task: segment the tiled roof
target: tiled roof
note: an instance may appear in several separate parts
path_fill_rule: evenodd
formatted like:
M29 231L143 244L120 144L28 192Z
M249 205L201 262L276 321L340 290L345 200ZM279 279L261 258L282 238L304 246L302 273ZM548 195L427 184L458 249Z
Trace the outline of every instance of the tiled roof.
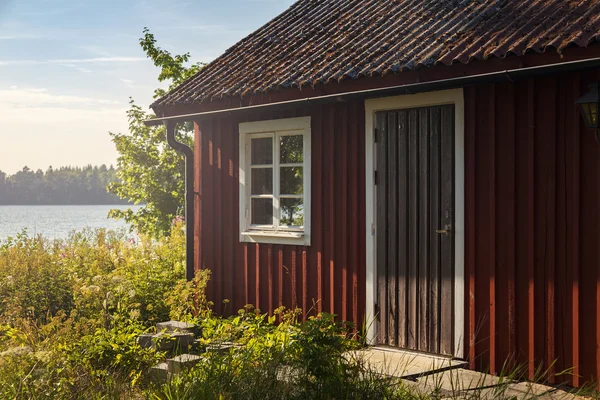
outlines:
M522 55L530 52L561 51L570 46L584 47L600 38L600 0L299 0L286 11L232 47L194 76L164 97L154 103L152 107L171 107L178 104L200 103L229 96L242 96L293 87L302 87L364 77L390 74L439 64L448 65L511 55Z

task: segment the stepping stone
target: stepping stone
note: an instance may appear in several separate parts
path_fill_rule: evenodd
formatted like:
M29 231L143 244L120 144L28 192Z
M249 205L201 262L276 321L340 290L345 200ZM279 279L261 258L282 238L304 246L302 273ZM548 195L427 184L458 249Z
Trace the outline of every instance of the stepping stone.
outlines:
M158 351L165 351L174 350L187 351L194 341L194 335L191 333L179 333L175 332L171 333L166 333L162 332L157 334L145 334L138 336L138 344L143 348L152 348Z
M172 332L191 333L195 335L200 335L200 329L197 325L189 323L177 321L168 321L164 322L156 323L157 332Z
M229 353L231 349L240 347L240 345L229 342L222 342L220 343L214 343L208 344L206 348L206 352L212 352L216 353L225 354Z
M169 372L173 374L178 374L185 369L190 368L194 366L200 362L203 358L197 355L187 354L183 354L176 357L167 360Z
M149 375L154 379L162 383L166 383L170 378L169 368L167 362L157 364L149 369Z

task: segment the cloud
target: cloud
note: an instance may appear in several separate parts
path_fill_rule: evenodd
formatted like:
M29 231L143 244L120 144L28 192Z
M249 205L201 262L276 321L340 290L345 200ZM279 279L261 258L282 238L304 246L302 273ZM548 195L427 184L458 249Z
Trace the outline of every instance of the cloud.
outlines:
M118 101L85 97L73 95L56 94L50 93L46 88L20 88L16 86L12 86L8 89L0 89L0 108L16 110L43 108L66 107L64 106L79 108L104 106L103 107L117 106L121 104Z
M96 57L95 58L73 59L36 60L0 60L0 66L14 66L33 65L56 64L60 65L71 64L87 64L110 63L132 63L146 61L146 57Z
M135 86L135 81L129 79L121 78L120 79L126 86L130 88L134 88Z
M75 64L71 64L67 63L65 64L60 64L60 65L65 67L72 68L83 73L89 74L93 72L92 70L82 67L79 66Z
M0 41L4 40L8 41L9 40L23 40L28 39L26 40L33 39L39 39L40 37L36 35L28 34L18 34L14 35L0 35Z

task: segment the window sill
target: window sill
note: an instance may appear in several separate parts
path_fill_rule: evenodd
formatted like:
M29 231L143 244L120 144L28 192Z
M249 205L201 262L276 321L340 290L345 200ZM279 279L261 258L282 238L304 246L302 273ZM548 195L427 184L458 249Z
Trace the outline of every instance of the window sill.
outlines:
M305 246L309 246L310 244L309 236L302 232L278 231L245 231L240 234L240 242L256 243L279 244L300 245Z

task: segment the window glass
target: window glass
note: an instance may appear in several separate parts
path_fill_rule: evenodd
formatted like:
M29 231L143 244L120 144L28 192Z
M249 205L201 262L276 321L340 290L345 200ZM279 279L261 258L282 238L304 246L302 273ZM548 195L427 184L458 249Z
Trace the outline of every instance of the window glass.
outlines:
M280 167L280 193L283 195L299 195L303 194L303 167Z
M269 137L265 138L256 138L251 140L251 161L252 165L271 165L273 162L273 138Z
M302 227L304 224L304 208L302 199L286 198L282 198L280 201L281 208L280 213L280 225L285 226Z
M251 178L251 194L254 195L273 194L273 168L253 168Z
M252 217L251 224L256 225L273 225L273 200L268 198L266 199L262 198L258 199L253 197L252 202Z
M280 164L303 163L303 135L293 135L287 136L281 136L279 140L280 144Z

